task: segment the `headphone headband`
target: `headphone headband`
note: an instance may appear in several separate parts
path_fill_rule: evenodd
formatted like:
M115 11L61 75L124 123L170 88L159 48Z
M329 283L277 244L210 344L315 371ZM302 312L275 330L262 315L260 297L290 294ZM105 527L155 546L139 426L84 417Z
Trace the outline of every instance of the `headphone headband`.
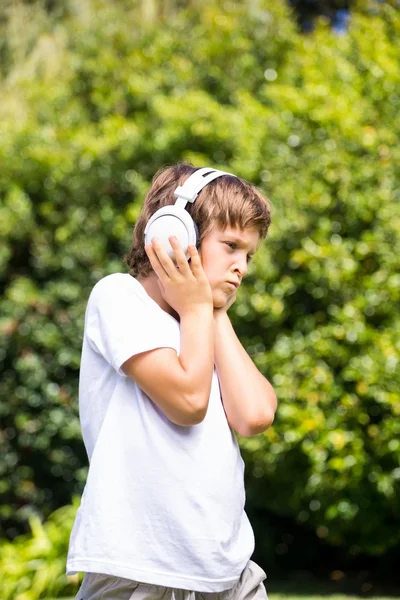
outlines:
M185 208L187 202L193 203L202 189L209 183L218 177L225 175L235 176L229 173L205 167L197 170L184 182L183 186L179 186L175 189L174 194L177 199L175 204L181 208Z

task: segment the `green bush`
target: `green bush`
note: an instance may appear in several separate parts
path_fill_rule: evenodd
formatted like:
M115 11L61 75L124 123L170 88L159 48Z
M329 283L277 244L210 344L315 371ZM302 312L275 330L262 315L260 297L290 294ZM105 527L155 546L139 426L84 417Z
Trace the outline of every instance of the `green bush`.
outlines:
M0 563L2 600L37 600L43 598L71 596L78 591L80 580L77 576L66 577L65 572L65 564L69 541L69 537L79 500L77 497L73 504L59 509L53 513L44 525L37 517L30 517L31 533L18 537L12 542L3 540L0 544Z
M296 69L289 88L288 75L293 65L267 90L266 101L281 111L282 122L267 150L268 186L275 205L279 205L274 228L259 260L237 306L235 324L257 365L270 376L281 401L275 427L259 438L242 442L252 474L248 497L251 506L266 507L280 515L295 515L298 522L311 525L321 539L335 545L346 545L351 554L381 554L399 543L400 445L399 343L400 249L399 179L396 165L398 154L398 69L394 64L400 26L400 14L386 6L381 16L370 17L354 14L349 36L333 38L322 25L313 38L305 38L298 46Z
M296 519L330 544L345 546L353 555L363 552L379 555L400 542L399 341L400 226L398 161L399 147L399 13L388 4L374 6L375 14L354 13L348 35L335 37L323 22L312 36L301 37L284 2L204 4L196 14L179 11L166 22L137 27L137 12L107 2L93 3L91 18L72 16L38 38L35 48L0 85L0 217L1 246L0 355L4 366L0 383L3 451L0 461L3 533L12 537L33 510L45 515L82 491L87 470L77 414L77 383L85 304L91 288L100 277L120 269L150 176L161 166L186 157L197 165L212 164L254 181L271 197L274 223L231 312L235 327L259 368L272 380L280 402L275 424L265 435L241 441L248 468L248 501L251 507Z

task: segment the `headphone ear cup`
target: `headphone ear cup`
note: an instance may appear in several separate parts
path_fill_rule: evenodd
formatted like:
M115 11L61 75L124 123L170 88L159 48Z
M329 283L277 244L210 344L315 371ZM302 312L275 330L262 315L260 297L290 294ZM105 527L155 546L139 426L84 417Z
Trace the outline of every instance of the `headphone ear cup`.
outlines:
M169 241L169 236L174 235L178 240L185 253L187 252L188 240L188 233L184 223L173 215L163 215L148 226L145 233L145 244L149 244L153 237L157 237L167 254L172 258L174 258L174 252Z
M188 244L198 246L200 237L198 228L194 222L188 211L175 205L168 205L158 210L149 220L144 231L145 244L150 244L153 237L157 237L169 256L174 259L174 252L171 246L168 238L172 235L176 236L187 258L189 259Z

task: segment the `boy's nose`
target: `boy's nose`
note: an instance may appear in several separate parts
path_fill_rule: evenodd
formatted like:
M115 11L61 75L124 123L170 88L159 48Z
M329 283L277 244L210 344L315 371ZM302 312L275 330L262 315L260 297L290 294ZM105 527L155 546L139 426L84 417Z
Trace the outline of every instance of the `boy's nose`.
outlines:
M235 272L237 272L241 280L245 275L246 275L248 268L247 260L245 259L242 261L238 261L235 266Z

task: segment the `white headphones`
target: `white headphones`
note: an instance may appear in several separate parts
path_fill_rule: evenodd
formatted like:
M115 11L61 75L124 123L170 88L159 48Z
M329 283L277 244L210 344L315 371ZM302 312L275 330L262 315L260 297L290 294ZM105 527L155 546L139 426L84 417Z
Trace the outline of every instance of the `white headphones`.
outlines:
M168 237L173 235L176 236L187 258L190 258L187 250L189 245L193 245L198 246L199 240L199 232L196 224L185 208L188 202L193 203L202 189L209 183L218 177L233 174L209 168L201 168L196 171L184 182L183 186L179 186L175 189L174 194L177 199L175 204L166 206L156 211L149 220L145 229L145 243L146 245L151 243L152 238L157 237L169 256L173 258L174 252L169 242Z

